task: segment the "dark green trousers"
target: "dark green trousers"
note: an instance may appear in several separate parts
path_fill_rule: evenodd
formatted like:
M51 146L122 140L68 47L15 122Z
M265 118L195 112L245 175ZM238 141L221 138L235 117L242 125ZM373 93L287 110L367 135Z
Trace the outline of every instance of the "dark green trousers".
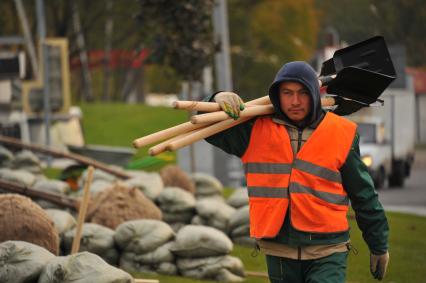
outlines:
M266 256L269 278L271 283L345 283L348 252L343 252L341 253L335 253L329 256L313 260L297 260L267 255Z

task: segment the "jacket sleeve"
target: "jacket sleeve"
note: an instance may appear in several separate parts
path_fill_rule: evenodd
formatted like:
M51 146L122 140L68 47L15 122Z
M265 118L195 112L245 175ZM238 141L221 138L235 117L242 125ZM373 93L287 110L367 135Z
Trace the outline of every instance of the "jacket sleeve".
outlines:
M251 133L254 124L255 118L246 122L230 128L224 131L218 133L205 139L209 143L217 147L230 154L240 157L243 155L248 147ZM204 101L212 101L216 93L205 98Z
M362 235L371 252L379 255L385 253L388 249L388 240L389 228L383 207L379 201L377 192L375 191L373 181L366 166L361 160L359 146L359 135L356 133L352 146L345 163L340 170L341 172L343 185L350 199L352 208L354 209L357 223L362 232Z

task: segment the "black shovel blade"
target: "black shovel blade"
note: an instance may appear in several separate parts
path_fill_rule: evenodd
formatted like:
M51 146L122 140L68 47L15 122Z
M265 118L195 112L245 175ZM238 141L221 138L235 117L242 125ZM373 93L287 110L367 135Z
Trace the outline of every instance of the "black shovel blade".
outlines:
M349 115L365 107L366 106L358 102L349 100L341 100L338 105L332 112L340 116L344 116Z
M347 99L360 102L362 106L369 105L377 101L377 99L395 78L395 77L390 76L355 67L346 67L337 74L336 78L329 83L327 89L327 93L334 94Z
M331 59L324 62L323 63L320 76L329 76L338 73L345 68L350 67L355 67L393 77L396 77L396 73L388 50L384 38L381 36L376 36L366 40L336 51Z

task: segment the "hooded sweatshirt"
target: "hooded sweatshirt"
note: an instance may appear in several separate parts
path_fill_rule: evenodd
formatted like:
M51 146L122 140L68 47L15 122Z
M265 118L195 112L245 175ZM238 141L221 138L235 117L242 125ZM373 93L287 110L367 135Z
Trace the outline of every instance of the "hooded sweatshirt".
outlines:
M324 113L321 107L321 101L319 85L316 72L314 70L310 65L305 62L299 61L295 61L283 65L276 75L274 80L269 89L269 96L275 110L276 116L278 118L289 124L292 124L302 129L322 119ZM309 92L310 96L311 106L310 112L304 120L296 125L287 116L281 109L279 97L279 87L282 82L290 82L288 81L301 83Z

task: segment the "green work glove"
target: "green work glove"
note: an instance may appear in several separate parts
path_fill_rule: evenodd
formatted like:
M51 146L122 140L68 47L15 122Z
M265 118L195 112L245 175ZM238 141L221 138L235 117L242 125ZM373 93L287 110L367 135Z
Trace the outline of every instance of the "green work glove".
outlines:
M389 260L389 253L387 252L381 255L376 255L372 253L370 255L370 269L371 273L375 279L377 279L381 281L384 277L386 272Z
M219 93L215 95L214 99L220 106L222 110L228 114L228 116L229 116L235 120L239 118L240 112L242 110L245 108L243 100L236 93L230 92L219 92Z

